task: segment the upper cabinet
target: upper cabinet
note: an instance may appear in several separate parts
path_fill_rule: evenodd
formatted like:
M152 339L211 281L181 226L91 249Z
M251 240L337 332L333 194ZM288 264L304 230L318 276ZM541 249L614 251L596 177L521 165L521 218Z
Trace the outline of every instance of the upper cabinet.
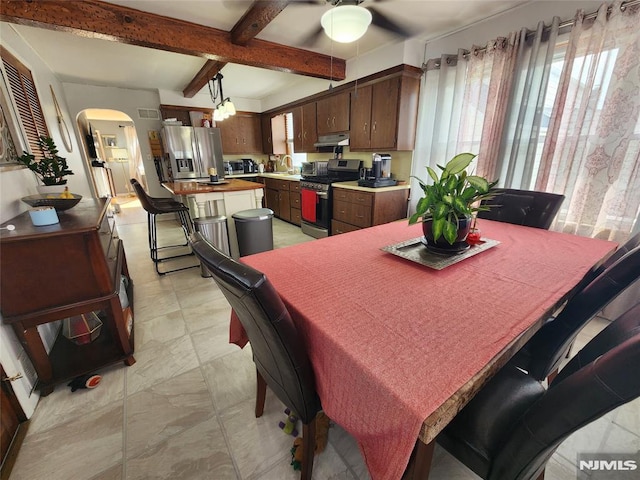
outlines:
M314 145L317 141L317 117L316 102L311 102L292 109L294 144L294 152L299 153L310 152L315 154L316 150Z
M285 114L274 115L268 114L263 114L261 117L262 133L262 143L263 153L270 154L286 154L286 133Z
M216 122L216 126L220 129L222 141L223 154L255 154L262 153L263 149L261 127L261 116L257 114L245 112L238 112L237 114L226 119L220 122Z
M350 95L349 91L345 91L317 100L317 133L319 136L333 133L345 132L349 131L349 127Z
M416 130L420 78L419 74L403 72L387 78L383 78L360 87L351 94L351 113L350 150L413 150L415 141L415 128Z

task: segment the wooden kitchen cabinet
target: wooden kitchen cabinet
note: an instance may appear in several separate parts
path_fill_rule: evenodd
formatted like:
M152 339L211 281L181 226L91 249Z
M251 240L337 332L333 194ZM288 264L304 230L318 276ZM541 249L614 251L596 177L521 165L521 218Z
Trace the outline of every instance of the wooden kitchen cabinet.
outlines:
M317 135L323 135L349 131L350 111L350 91L344 91L318 100L316 103L317 107Z
M294 144L294 152L299 153L307 152L315 153L317 148L313 145L317 142L317 117L316 102L311 102L292 109Z
M290 205L290 222L296 225L301 226L301 206L300 181L290 181L289 201Z
M261 116L261 126L263 153L268 154L278 154L282 155L286 154L286 130L284 114L275 115L265 114Z
M262 153L263 149L261 119L261 115L247 112L239 112L235 115L231 116L224 120L216 123L216 127L220 129L223 153L226 154L257 154Z
M16 231L1 234L0 306L4 323L11 326L32 362L38 375L38 387L44 397L53 391L54 385L97 370L105 366L122 361L127 365L134 364L133 283L129 275L123 244L116 232L113 216L108 212L109 201L101 200L85 200L70 210L58 213L59 224L41 227L32 226L28 211L10 220L16 226ZM36 327L40 325L95 311L102 322L100 334L93 342L78 346L59 333L51 350L47 352ZM124 309L120 299L121 276L125 277L128 307Z
M404 71L388 78L377 79L371 83L359 86L357 90L351 93L351 109L350 150L413 150L415 142L415 132L417 117L420 77L416 72Z
M396 189L384 191L372 192L337 187L333 187L333 204L332 235L338 234L382 224L401 219L406 218L409 189Z
M290 180L271 178L266 177L265 180L266 194L265 192L266 207L274 211L275 216L285 221L300 225L300 182L296 180Z

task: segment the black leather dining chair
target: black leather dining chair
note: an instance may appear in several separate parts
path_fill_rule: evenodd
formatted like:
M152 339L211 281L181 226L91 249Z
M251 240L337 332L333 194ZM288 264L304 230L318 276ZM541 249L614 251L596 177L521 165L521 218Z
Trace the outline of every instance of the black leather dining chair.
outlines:
M320 401L316 391L314 374L302 339L278 293L264 274L227 256L196 232L190 238L192 248L196 255L209 271L241 322L251 345L257 376L257 390L255 410L256 418L263 414L267 385L284 404L297 414L303 424L303 459L301 469L301 480L311 480L314 459L316 415L321 409Z
M170 198L152 197L147 193L137 179L129 179L134 189L143 209L147 212L148 228L148 240L150 252L150 256L155 265L156 272L160 275L196 267L200 265L191 265L164 271L160 271L159 266L160 263L170 260L193 255L193 252L183 253L168 256L160 257L159 251L165 249L181 247L186 247L190 244L188 235L193 232L193 224L190 216L188 207L182 203ZM170 214L177 215L182 229L185 236L185 243L171 245L159 246L158 242L157 227L157 215Z
M549 319L509 362L525 370L536 379L542 380L554 372L558 367L578 333L597 313L633 283L640 278L640 246L636 246L633 250L627 252L605 270L583 289L572 296L558 315Z
M543 477L546 463L558 447L569 435L610 411L640 396L640 378L635 367L640 364L640 335L638 329L640 310L637 306L624 314L596 337L582 350L583 356L573 358L546 390L538 380L509 364L498 372L440 434L436 439L439 444L483 479L492 480L522 480Z
M589 270L580 281L573 290L578 293L599 275L630 251L640 246L640 233L637 233L626 241L623 245L619 246L610 256Z
M480 218L545 229L549 229L564 199L564 195L545 192L513 189L496 189L494 197L482 201L480 206L491 207L488 211L479 211L477 215Z

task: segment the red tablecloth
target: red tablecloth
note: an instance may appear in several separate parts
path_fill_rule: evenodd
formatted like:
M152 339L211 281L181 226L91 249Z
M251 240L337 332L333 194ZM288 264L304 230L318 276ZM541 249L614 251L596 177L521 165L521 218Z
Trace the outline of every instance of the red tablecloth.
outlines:
M549 310L561 300L591 267L616 247L612 242L483 220L477 222L484 236L501 242L498 246L439 271L428 268L380 250L384 246L421 236L420 226L397 222L246 257L242 261L265 273L278 291L304 336L316 377L317 387L325 413L356 437L373 480L398 480L405 469L423 421L485 366L505 347L543 318ZM230 333L232 342L241 345L246 341L241 325L232 317Z

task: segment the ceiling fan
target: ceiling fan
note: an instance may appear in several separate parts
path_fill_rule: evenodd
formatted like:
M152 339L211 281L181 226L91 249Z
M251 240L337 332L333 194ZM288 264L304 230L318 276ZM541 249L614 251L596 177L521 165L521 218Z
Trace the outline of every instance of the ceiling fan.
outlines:
M322 15L319 27L302 42L303 45L311 45L317 42L323 32L334 41L341 43L350 43L356 41L364 35L371 24L402 37L409 37L413 35L409 29L399 25L377 9L373 7L367 7L361 6L366 0L303 0L292 2L292 5L304 3L309 4L331 4L333 7ZM387 0L368 0L367 3L379 3Z

